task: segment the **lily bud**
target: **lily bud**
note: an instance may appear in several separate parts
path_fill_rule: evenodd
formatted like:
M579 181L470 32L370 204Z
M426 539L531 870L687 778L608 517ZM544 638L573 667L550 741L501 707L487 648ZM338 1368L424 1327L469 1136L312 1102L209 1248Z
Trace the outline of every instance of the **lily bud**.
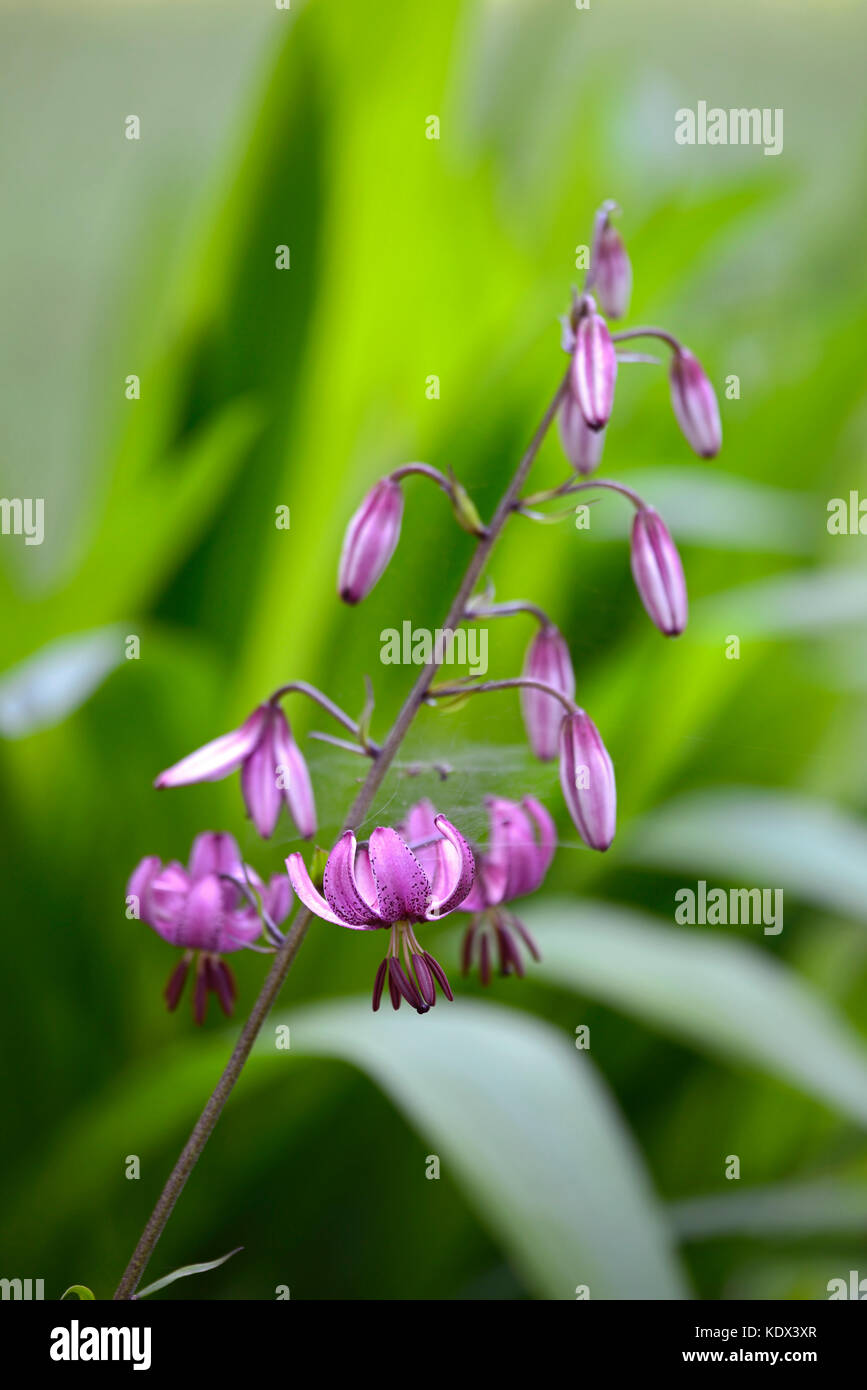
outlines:
M687 348L678 348L673 355L670 371L671 398L675 416L686 439L696 454L704 458L711 458L719 453L722 442L722 432L717 398L712 385L697 358Z
M606 425L612 410L617 367L615 347L604 319L592 310L581 317L576 330L576 344L571 366L571 386L585 420L591 430L599 430Z
M562 445L569 462L578 473L586 475L594 471L600 463L604 444L605 430L591 430L586 423L580 407L572 393L566 395L559 412L559 426Z
M568 647L560 631L554 625L539 628L528 649L523 670L523 676L545 683L572 699L575 689L575 677ZM563 704L555 697L533 688L523 687L520 692L523 717L529 741L536 757L544 761L551 761L557 756L559 731L563 718Z
M563 794L572 819L583 841L591 848L602 851L609 847L614 838L616 826L616 791L613 765L594 723L585 712L580 710L563 718L560 730L560 777Z
M368 494L350 521L346 531L339 565L338 590L340 597L349 604L357 603L367 596L383 574L393 554L399 538L403 511L403 495L399 484L389 477L379 481Z
M683 632L687 621L688 603L683 567L678 551L663 520L653 508L641 508L636 512L631 533L631 567L638 593L647 612L654 624L667 636L676 636Z
M614 226L606 222L599 234L594 251L592 274L593 291L597 296L605 314L613 318L622 318L628 310L632 287L632 266L621 235Z

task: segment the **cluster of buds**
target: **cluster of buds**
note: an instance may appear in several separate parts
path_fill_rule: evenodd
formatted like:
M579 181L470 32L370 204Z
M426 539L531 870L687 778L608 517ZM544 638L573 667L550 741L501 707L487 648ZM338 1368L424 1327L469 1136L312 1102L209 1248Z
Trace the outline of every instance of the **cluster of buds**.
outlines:
M590 263L582 295L574 294L572 310L563 321L562 346L570 355L569 387L560 406L559 425L564 452L576 472L587 475L595 470L601 461L605 429L612 414L618 362L645 361L654 362L658 359L618 349L620 343L639 338L657 338L671 350L670 385L674 415L688 443L701 458L713 458L723 444L719 410L713 386L695 355L667 331L650 326L611 333L605 318L621 318L627 311L632 289L632 267L620 234L610 219L617 205L608 200L597 213Z
M236 984L223 955L243 948L270 952L282 944L293 891L305 911L324 921L354 931L387 930L388 947L374 979L373 1010L379 1010L386 987L394 1010L405 1002L422 1015L453 993L443 967L419 940L419 934L455 912L470 913L461 956L465 974L475 961L486 985L497 964L501 975L523 975L526 956L539 959L536 944L509 904L538 890L557 846L555 824L548 810L532 796L518 802L492 796L486 798L487 844L475 846L426 799L413 806L399 827L377 826L364 841L346 828L325 858L320 884L297 849L285 859L286 871L265 885L242 859L233 837L209 833L196 839L188 868L147 857L136 867L127 889L137 916L184 953L165 990L172 1010L195 960L194 1018L203 1021L210 992L228 1014L234 1002ZM616 205L606 202L597 214L587 280L563 326L563 344L570 355L569 369L532 449L488 530L458 479L424 463L403 464L376 483L348 523L339 563L337 593L349 605L361 602L382 577L398 545L404 508L403 482L412 475L424 476L448 496L458 524L485 546L469 575L478 574L498 530L511 511L541 522L558 519L534 508L592 487L626 496L635 509L630 542L631 570L648 617L666 637L682 634L688 617L684 567L661 516L630 488L618 482L583 478L599 467L620 362L657 360L619 348L628 339L651 336L671 349L671 390L676 418L695 453L712 458L722 445L719 413L713 388L695 356L663 329L610 330L607 321L627 313L633 274L622 236L611 221ZM593 851L607 851L616 832L616 787L612 759L592 718L575 700L576 676L566 639L548 615L528 600L494 603L490 590L454 604L458 622L529 614L537 625L518 677L446 684L425 683L411 699L428 703L517 688L529 745L540 762L557 761L564 804L583 842ZM373 709L372 688L361 717L355 721L321 691L302 681L278 689L235 729L210 742L157 776L157 788L218 780L239 769L244 806L261 838L271 838L285 806L302 838L316 834L317 822L312 779L280 703L295 692L313 700L351 736L310 735L375 761L386 754L368 735ZM519 485L556 407L564 450L574 471L561 486L529 497L518 497Z

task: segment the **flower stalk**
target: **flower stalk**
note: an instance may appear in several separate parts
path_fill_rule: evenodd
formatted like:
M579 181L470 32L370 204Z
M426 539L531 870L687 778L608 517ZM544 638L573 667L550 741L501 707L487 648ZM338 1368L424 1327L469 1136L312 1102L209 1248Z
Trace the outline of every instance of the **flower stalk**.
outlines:
M291 969L314 915L307 908L300 908L279 948L225 1067L172 1170L113 1296L115 1301L132 1300L151 1255L249 1057L257 1037ZM484 534L478 537L469 564L442 625L445 630L457 628L493 549L509 517L567 389L568 371L561 381L509 483ZM343 830L356 830L366 816L381 785L440 668L434 660L423 668L406 698L347 815Z

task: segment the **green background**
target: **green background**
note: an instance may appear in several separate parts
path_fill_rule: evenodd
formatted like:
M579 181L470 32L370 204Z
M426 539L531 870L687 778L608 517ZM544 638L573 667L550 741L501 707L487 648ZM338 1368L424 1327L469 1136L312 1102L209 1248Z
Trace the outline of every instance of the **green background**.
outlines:
M286 820L266 847L244 819L237 780L157 795L150 786L158 770L237 722L280 681L309 679L357 714L367 672L376 685L375 735L382 737L416 671L379 663L382 628L439 625L473 545L427 482L409 480L403 536L388 575L357 611L337 602L335 571L346 520L376 477L410 458L453 468L489 516L563 369L558 326L598 202L616 197L636 276L630 323L661 322L697 351L719 390L736 374L741 397L721 400L725 447L713 462L695 460L673 423L663 368L623 367L602 471L639 487L666 517L684 556L692 608L686 635L669 643L646 620L628 574L628 507L610 495L593 507L590 532L515 520L491 563L498 599L533 598L561 625L573 652L579 699L598 723L618 770L619 836L604 858L578 845L552 770L527 757L517 701L504 693L450 714L423 710L370 822L392 821L423 792L472 834L483 835L482 794L539 794L558 819L562 845L543 891L525 910L547 959L527 980L467 981L434 1019L374 1017L354 1002L370 988L383 942L315 923L280 1002L294 1045L278 1062L252 1061L156 1252L148 1277L243 1246L243 1255L159 1297L318 1298L570 1298L588 1280L592 1297L825 1298L827 1280L867 1266L867 1124L866 539L827 534L827 501L864 485L865 18L854 3L602 3L295 3L245 3L33 4L0 10L3 221L0 450L3 495L45 498L45 544L0 537L3 962L3 1276L44 1277L49 1298L76 1282L110 1295L172 1162L230 1050L233 1033L214 1012L201 1032L160 998L176 953L123 912L126 876L143 854L183 858L200 828L232 830L259 872L274 871L295 842ZM784 889L785 928L673 926L674 892L697 881ZM676 145L674 111L697 104L784 108L784 152ZM297 698L287 709L310 760L327 845L356 789L359 761L303 737L323 719ZM532 628L524 618L489 626L490 674L515 675ZM252 1003L265 965L253 954L237 963L242 1011ZM535 487L561 481L565 462L552 436L533 475ZM431 927L425 941L457 977L457 933ZM405 775L416 759L449 761L453 778ZM443 1155L440 1181L424 1178L428 1154ZM140 116L141 140L123 138L127 115ZM590 1026L589 1053L571 1045L580 1024ZM141 400L123 397L130 373L141 376ZM740 1156L740 1181L725 1179L727 1155ZM291 247L291 270L274 269L280 244ZM141 637L140 659L123 658L128 635Z

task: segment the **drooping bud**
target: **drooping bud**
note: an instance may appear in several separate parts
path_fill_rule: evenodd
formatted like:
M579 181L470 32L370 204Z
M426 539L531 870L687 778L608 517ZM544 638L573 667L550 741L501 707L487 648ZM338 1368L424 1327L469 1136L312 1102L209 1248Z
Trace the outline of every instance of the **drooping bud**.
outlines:
M594 723L583 710L564 716L560 731L560 777L563 794L572 819L584 842L591 848L603 851L609 847L615 835L616 823L616 792L613 765Z
M606 315L613 318L622 318L628 310L632 287L632 267L620 232L607 220L599 232L594 248L592 267L592 286Z
M338 590L340 597L349 604L357 603L367 596L383 574L393 554L399 538L403 511L403 495L400 485L390 477L379 481L368 494L350 521L346 531L339 565Z
M688 349L680 347L674 351L670 371L671 396L674 412L683 434L696 454L704 458L711 458L719 453L723 441L718 404L714 388L697 358Z
M688 603L683 567L678 551L663 520L653 508L643 507L636 512L631 535L631 568L639 595L648 614L657 627L667 636L676 636L683 632L687 621Z
M570 699L575 695L575 677L568 647L560 631L552 624L538 629L527 651L523 671L525 677L542 682L554 688ZM523 718L529 741L536 757L549 762L557 756L559 731L564 715L564 707L556 697L534 688L524 687L520 693Z
M576 344L571 363L571 386L586 422L591 430L599 430L606 425L611 414L617 370L616 351L605 320L592 309L580 318L576 332Z
M559 425L561 441L567 458L576 471L585 475L593 472L600 463L604 444L605 430L591 430L587 425L580 407L575 397L570 393L565 396L559 412Z

